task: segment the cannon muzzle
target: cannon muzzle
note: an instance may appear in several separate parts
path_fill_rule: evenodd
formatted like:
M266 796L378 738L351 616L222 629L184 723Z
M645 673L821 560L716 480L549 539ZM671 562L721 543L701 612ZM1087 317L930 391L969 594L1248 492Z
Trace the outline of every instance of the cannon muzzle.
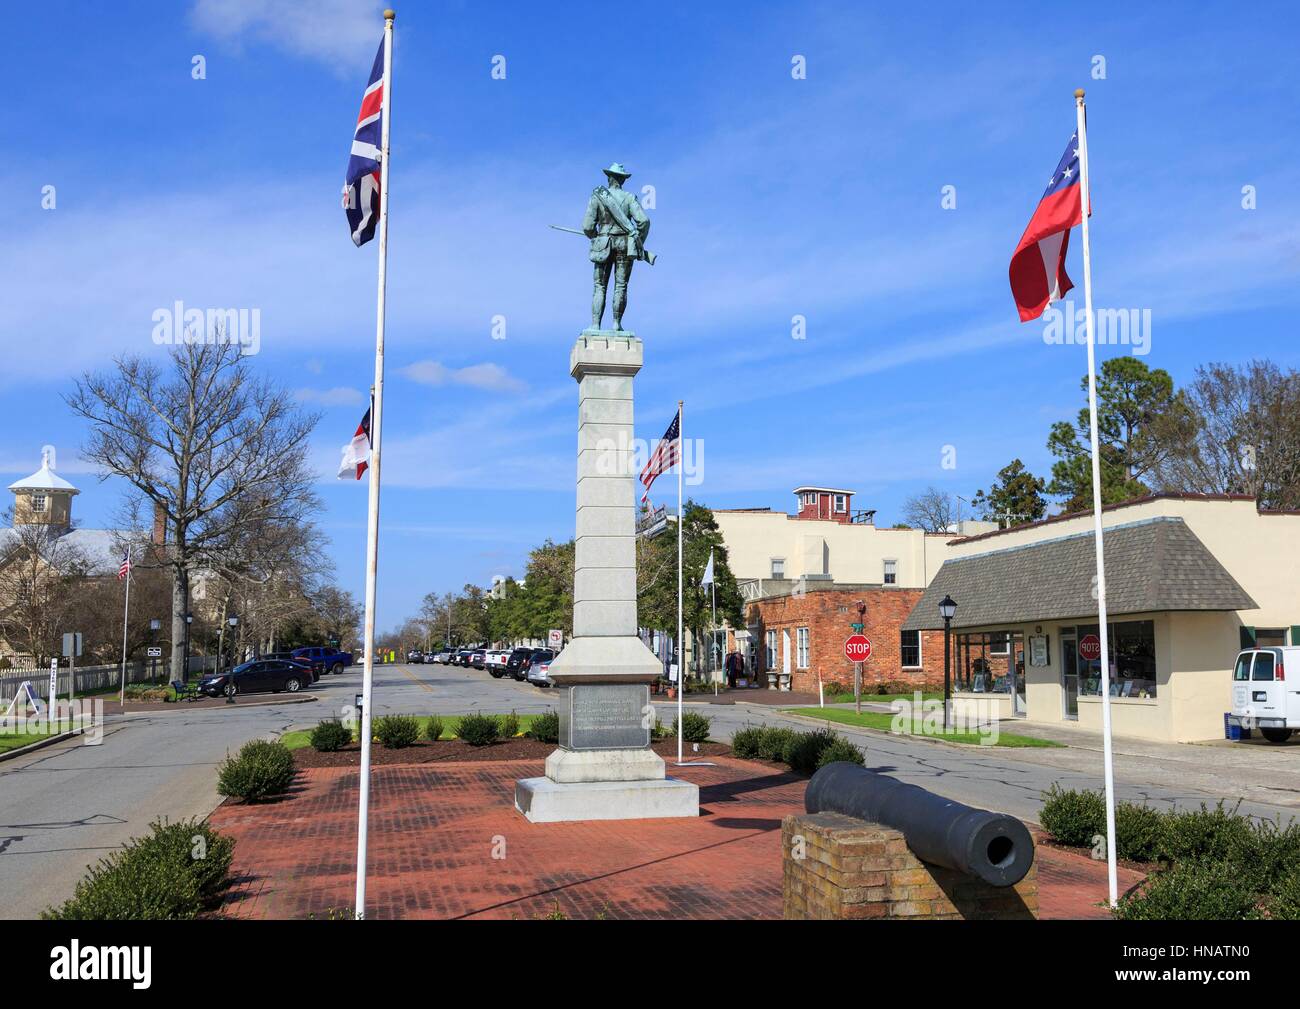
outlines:
M836 812L896 829L902 833L910 850L921 860L978 877L996 887L1014 886L1028 873L1034 858L1033 840L1026 827L1014 817L971 807L848 762L833 762L814 773L804 796L807 813Z

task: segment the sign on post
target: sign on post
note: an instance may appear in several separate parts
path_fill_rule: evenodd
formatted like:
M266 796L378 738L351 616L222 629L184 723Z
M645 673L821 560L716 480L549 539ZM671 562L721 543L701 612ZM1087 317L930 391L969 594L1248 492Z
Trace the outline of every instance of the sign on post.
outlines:
M160 658L163 654L161 646L148 646L146 653L147 658Z
M551 629L548 633L548 647L557 652L563 645L563 631L559 629Z
M52 658L50 662L49 699L49 708L52 718L55 710L55 703L57 698L58 684L58 672L59 664L57 658Z
M67 632L62 635L62 655L67 658L80 657L82 653L83 635L79 632Z
M870 658L872 647L871 641L865 636L861 634L855 634L846 639L844 653L847 659L854 662L863 662Z

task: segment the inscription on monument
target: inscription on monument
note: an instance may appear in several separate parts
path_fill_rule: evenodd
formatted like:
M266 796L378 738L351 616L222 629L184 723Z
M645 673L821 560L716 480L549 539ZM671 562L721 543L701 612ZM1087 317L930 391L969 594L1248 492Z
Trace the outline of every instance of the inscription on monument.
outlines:
M649 687L645 684L577 684L569 687L567 702L560 707L560 745L568 749L577 750L642 748L650 744L650 732L645 712L649 704Z

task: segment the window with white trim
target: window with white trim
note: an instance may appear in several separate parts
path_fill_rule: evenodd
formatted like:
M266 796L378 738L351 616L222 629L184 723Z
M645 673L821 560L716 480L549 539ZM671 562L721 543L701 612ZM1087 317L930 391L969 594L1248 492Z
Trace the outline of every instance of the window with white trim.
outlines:
M892 585L897 583L897 560L888 559L883 561L883 584L888 585Z
M809 667L810 651L809 644L810 640L809 627L798 627L796 639L797 643L797 657L796 662L798 668L805 669Z
M781 579L785 578L784 558L771 558L771 577L774 579Z
M777 631L769 629L766 633L765 661L764 666L765 670L772 670L776 668Z
M900 648L901 664L903 668L920 668L922 663L920 630L902 630L900 634Z
M843 513L846 509L846 495L842 494L836 494L834 497L834 510L838 513Z

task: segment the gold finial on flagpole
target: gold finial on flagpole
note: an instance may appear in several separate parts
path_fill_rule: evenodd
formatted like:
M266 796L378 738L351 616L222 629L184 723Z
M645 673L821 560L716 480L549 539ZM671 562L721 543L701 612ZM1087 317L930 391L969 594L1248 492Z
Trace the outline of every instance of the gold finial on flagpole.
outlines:
M1085 92L1083 88L1079 88L1074 91L1074 96L1077 100L1081 100L1084 98Z
M392 9L386 9L384 12L384 17L386 21L391 21L395 19L395 11Z

